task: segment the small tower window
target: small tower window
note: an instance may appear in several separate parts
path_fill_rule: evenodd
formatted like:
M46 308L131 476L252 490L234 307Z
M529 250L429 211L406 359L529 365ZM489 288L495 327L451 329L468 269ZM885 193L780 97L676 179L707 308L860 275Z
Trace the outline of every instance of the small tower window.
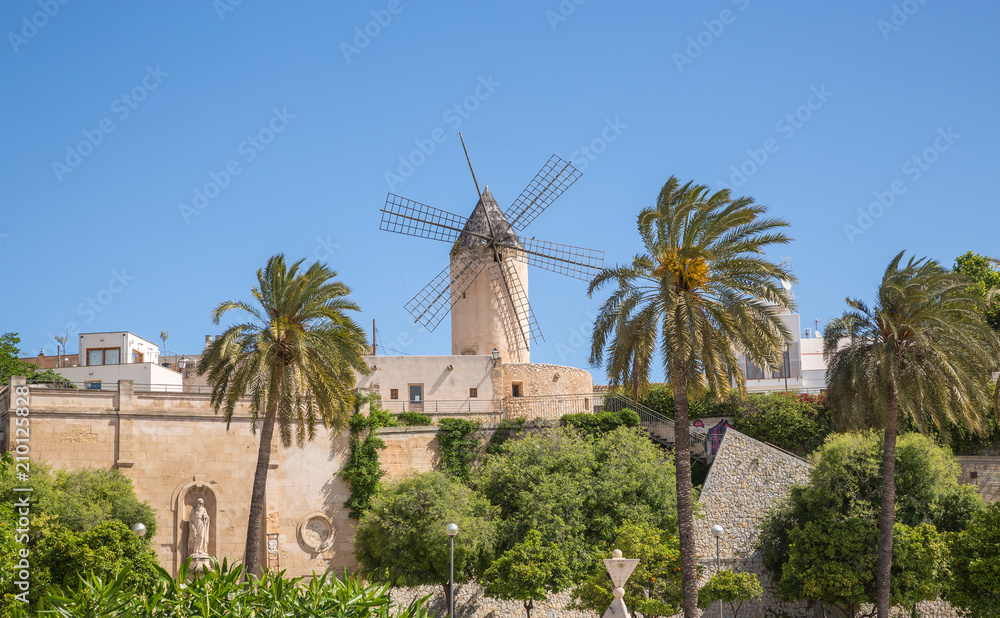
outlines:
M472 398L477 398L478 396L478 389L476 388L470 388L469 391L469 397Z
M522 382L513 382L512 385L512 392L511 390L512 397L522 397L523 395Z

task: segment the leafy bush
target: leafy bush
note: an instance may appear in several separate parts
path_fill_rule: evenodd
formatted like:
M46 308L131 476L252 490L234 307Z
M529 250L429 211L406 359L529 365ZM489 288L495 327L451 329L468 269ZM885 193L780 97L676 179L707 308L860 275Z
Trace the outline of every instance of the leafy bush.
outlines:
M786 502L765 518L758 541L767 568L772 572L784 599L809 599L837 605L848 612L859 604L874 602L881 485L882 435L876 431L832 435L812 457L814 464L806 486L793 487ZM964 530L982 509L982 498L957 483L959 467L950 452L934 444L930 438L917 434L905 434L898 437L896 455L896 527L894 531L892 585L893 604L912 605L918 601L937 597L950 576L941 532Z
M487 444L485 451L487 455L492 455L500 452L503 444L519 434L525 429L526 423L526 419L522 417L511 419L505 419L500 422L497 428Z
M676 523L673 463L664 460L662 452L636 429L624 427L594 438L570 428L548 428L505 443L497 454L491 456L474 472L472 483L499 510L502 519L497 546L500 552L507 551L524 539L531 530L538 530L544 543L555 543L564 553L568 566L578 574L591 568L594 546L604 547L613 541L616 528L625 521L646 522L659 529L672 529Z
M76 585L81 573L92 573L104 579L114 579L125 572L124 584L131 590L140 590L152 585L158 577L156 558L145 540L134 535L129 527L116 519L101 524L84 533L77 533L65 527L56 525L49 528L44 536L39 539L32 552L32 589L30 599L35 600L40 593L50 586L56 589L68 589Z
M576 428L592 436L602 433L609 433L620 427L633 427L638 426L640 419L638 413L631 409L627 408L619 411L604 411L593 414L588 413L570 414L563 415L560 420L562 425Z
M945 595L946 599L954 605L968 611L968 616L977 617L995 616L996 608L1000 607L1000 587L996 586L1000 578L1000 502L996 502L976 514L967 530L950 537L950 546L954 567L953 580Z
M349 420L351 436L349 442L349 452L347 461L339 474L351 487L351 495L344 504L349 510L349 516L358 519L370 507L372 498L378 490L380 480L385 474L380 465L379 451L385 448L387 444L375 433L378 428L397 425L395 417L381 407L379 398L375 396L358 397L355 406L355 412ZM360 406L365 400L370 402L369 413L365 415L360 413ZM362 437L361 433L368 429L367 434Z
M824 400L808 394L785 393L750 394L745 402L730 401L736 413L732 414L734 429L756 439L770 443L789 451L802 455L808 454L823 444L832 427L830 411Z
M738 615L739 610L744 602L752 599L761 600L763 593L763 589L755 574L744 572L736 572L726 569L722 569L713 574L708 582L700 589L698 597L698 607L702 609L709 609L714 603L719 601L729 603L733 611L734 618Z
M358 577L347 576L315 575L308 585L303 585L301 577L288 579L283 574L265 572L262 578L252 584L245 583L240 565L229 566L225 561L196 577L190 578L187 564L183 565L177 580L157 566L157 579L145 588L137 590L129 584L129 573L124 571L114 578L87 573L81 575L78 585L64 592L51 591L42 599L47 615L80 618L98 616L105 618L171 618L179 616L198 616L206 618L261 618L265 616L337 616L344 618L428 618L432 615L425 608L426 596L403 608L391 605L388 586L381 584L368 584Z
M477 434L480 427L479 423L463 419L445 418L440 421L439 439L441 454L441 470L467 483L472 465L478 455L480 444L480 440Z
M480 581L485 587L486 595L504 600L522 600L526 613L526 617L530 618L535 601L544 601L550 593L557 593L570 585L570 571L563 554L555 543L543 544L539 531L531 530L525 539L497 558L481 577Z
M411 411L396 414L396 420L399 425L404 426L430 426L435 424L429 415Z
M355 553L367 577L403 585L441 584L446 586L449 576L449 543L445 528L448 523L457 523L461 543L455 543L455 581L465 581L486 569L493 556L495 537L495 510L488 501L454 478L439 472L414 475L386 485L373 499L371 507L360 519L354 541Z
M603 551L591 557L591 567L573 591L574 604L576 608L601 613L610 605L613 597L608 582L608 575L600 558L608 557L613 549L621 549L624 558L633 558L641 560L625 586L624 602L629 609L647 617L668 616L677 612L681 607L682 593L679 542L677 537L662 532L648 523L623 522L615 531L615 544L602 547Z

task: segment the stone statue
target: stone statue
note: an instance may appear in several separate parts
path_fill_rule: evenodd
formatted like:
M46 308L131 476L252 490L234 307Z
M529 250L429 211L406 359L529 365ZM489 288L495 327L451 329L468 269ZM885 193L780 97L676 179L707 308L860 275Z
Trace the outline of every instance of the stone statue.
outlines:
M189 522L188 556L207 556L209 547L209 532L210 518L203 499L199 498L195 506L192 511Z

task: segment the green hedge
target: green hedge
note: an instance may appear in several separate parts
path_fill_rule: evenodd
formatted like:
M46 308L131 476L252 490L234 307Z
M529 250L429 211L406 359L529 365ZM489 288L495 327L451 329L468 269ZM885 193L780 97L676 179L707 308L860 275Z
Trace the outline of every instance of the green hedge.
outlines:
M620 427L636 427L639 423L639 414L633 410L627 408L620 411L604 411L593 414L585 413L563 415L560 420L562 425L576 428L592 436L611 432Z

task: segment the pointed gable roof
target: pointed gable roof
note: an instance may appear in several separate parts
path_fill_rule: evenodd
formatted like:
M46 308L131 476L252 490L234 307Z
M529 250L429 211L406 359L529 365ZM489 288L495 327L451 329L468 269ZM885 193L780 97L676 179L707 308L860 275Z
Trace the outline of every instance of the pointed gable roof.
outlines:
M495 234L497 241L497 245L519 249L523 249L523 245L507 220L487 186L484 190L481 198L466 223L461 234L455 244L454 250L466 249L481 250L489 246L489 241L485 238L492 238ZM491 234L491 223L493 232Z

